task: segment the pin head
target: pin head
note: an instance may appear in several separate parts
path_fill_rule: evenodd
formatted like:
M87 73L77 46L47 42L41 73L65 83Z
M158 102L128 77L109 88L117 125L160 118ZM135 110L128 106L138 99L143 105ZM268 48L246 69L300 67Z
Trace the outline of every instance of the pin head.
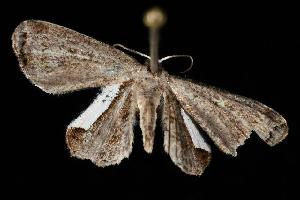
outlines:
M150 9L144 14L143 21L145 25L146 26L150 28L159 28L163 26L165 24L166 20L167 19L165 14L160 8L156 7L151 9Z

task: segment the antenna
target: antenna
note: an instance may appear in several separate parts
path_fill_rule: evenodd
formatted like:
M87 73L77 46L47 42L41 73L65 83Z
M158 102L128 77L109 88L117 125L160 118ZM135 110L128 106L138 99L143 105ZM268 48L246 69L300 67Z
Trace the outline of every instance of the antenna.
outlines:
M144 14L143 21L145 25L149 28L149 34L150 54L150 68L152 73L157 73L159 70L159 58L158 53L159 53L158 49L159 45L159 32L161 27L165 24L166 20L166 16L163 11L159 8L155 7L155 8L150 9Z

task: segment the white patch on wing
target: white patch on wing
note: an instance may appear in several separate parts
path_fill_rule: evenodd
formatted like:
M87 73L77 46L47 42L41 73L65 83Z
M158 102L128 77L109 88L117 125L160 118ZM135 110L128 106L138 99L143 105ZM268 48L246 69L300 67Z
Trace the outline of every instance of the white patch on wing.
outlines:
M107 110L113 99L117 96L120 86L119 84L114 84L116 85L107 86L103 88L101 93L99 94L98 95L94 101L82 114L69 125L69 127L84 128L82 129L88 130L90 127L99 117L103 113Z
M211 152L210 146L206 143L204 139L194 124L190 118L181 107L181 114L183 118L185 124L192 139L192 141L194 145L196 148L200 148L207 151L207 152Z

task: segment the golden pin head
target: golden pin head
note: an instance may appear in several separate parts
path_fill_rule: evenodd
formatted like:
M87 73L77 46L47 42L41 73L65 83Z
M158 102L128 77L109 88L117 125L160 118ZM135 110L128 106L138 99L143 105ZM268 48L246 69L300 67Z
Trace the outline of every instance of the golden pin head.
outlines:
M145 25L146 26L150 28L158 28L162 27L165 23L167 19L167 18L164 12L159 8L155 7L155 8L150 9L144 14L143 21Z

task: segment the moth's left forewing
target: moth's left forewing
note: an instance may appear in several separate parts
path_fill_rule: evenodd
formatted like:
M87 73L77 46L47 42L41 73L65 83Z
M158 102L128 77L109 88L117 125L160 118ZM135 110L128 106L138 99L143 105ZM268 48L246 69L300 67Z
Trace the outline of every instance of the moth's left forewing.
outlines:
M219 148L226 153L233 155L237 155L236 149L243 144L246 139L250 137L251 132L254 131L267 143L272 146L283 140L288 135L288 127L285 119L278 113L272 109L254 100L244 97L232 94L200 83L196 84L186 80L184 80L170 76L169 81L169 86L186 112L192 116L193 118L210 137Z
M133 125L135 121L135 115L137 108L134 93L132 89L133 82L126 82L126 83L104 87L101 94L99 94L92 104L76 119L68 126L66 140L72 156L75 156L82 159L88 159L92 161L97 165L101 167L120 163L123 158L128 157L132 150L133 136Z
M121 51L109 45L67 28L44 21L32 20L21 22L15 30L12 37L13 49L18 59L21 70L32 83L47 93L57 94L64 93L87 88L104 86L111 84L118 84L128 80L133 80L138 73L145 73L146 69L133 58Z
M210 148L193 122L186 112L182 109L175 96L169 91L165 91L163 95L162 116L162 126L164 133L164 147L165 151L169 154L173 162L183 171L188 174L195 175L201 175L209 163L211 158L211 152Z

